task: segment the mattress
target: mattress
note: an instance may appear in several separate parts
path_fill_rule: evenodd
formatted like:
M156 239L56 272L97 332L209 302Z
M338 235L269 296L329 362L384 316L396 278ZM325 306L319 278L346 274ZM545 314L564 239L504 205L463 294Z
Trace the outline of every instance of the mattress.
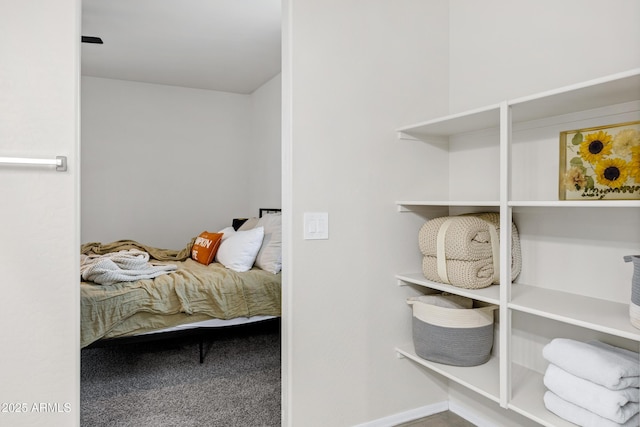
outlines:
M256 268L240 273L230 270L218 263L203 265L189 258L182 261L164 261L177 266L177 271L159 277L104 286L90 282L81 282L81 346L85 347L102 338L112 338L153 332L211 320L249 319L258 316L281 316L281 274L275 274Z

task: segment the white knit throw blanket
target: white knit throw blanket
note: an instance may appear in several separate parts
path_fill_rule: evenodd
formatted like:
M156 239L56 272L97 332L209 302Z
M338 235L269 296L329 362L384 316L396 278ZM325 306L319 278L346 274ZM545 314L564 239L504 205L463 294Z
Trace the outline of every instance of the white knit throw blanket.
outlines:
M92 254L88 255L81 254L81 265L80 270L82 279L104 285L109 285L121 282L134 281L144 279L150 279L176 270L178 266L170 264L154 264L149 261L149 253L135 249L132 249L100 255Z
M477 289L500 283L499 269L493 254L495 243L491 237L491 226L495 227L496 233L500 233L500 214L493 212L434 218L429 220L421 227L418 237L419 248L423 255L422 269L425 278L432 281L452 284L459 287L471 289ZM511 280L513 281L520 273L522 264L520 242L517 228L512 221L511 240ZM445 223L449 223L446 229L442 230ZM446 230L446 235L440 232Z

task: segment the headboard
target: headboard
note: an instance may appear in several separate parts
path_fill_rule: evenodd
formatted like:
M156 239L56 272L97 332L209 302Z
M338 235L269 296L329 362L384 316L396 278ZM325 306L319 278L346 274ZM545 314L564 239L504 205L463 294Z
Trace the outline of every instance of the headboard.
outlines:
M281 209L275 208L260 208L259 211L259 217L261 217L265 214L276 213L280 213L281 211Z

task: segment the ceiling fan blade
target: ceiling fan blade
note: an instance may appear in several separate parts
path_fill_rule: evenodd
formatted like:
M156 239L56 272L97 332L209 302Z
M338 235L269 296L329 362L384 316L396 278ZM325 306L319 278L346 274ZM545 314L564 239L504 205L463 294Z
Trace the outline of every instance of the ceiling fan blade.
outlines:
M103 44L103 40L99 37L89 36L82 36L81 39L82 42L85 43L99 44Z

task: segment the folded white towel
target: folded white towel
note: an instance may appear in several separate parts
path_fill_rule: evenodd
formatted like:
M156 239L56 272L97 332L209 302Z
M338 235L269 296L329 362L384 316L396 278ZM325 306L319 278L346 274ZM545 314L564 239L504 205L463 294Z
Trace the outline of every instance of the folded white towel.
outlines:
M552 391L547 391L544 395L544 402L547 409L560 417L566 420L583 427L636 427L640 426L640 414L636 414L626 422L622 424L617 423L605 418L564 400L556 395Z
M591 341L586 343L564 338L555 338L543 348L543 356L546 360L572 374L614 390L619 390L627 388L640 386L640 354L596 341Z
M620 390L612 390L571 374L550 363L547 369L543 380L546 387L561 398L603 417L619 423L624 423L640 411L640 388L632 387Z

